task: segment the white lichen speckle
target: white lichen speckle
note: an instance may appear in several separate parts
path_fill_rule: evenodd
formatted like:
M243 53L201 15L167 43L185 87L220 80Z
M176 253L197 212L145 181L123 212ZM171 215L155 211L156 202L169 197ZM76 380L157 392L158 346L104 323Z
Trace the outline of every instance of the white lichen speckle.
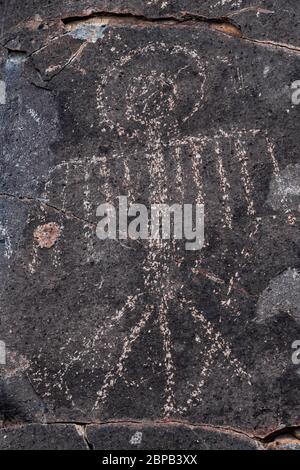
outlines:
M138 431L131 437L130 442L130 444L133 445L140 445L142 443L142 439L143 435L142 432L138 432Z
M6 83L2 80L0 80L0 105L5 105L6 103Z

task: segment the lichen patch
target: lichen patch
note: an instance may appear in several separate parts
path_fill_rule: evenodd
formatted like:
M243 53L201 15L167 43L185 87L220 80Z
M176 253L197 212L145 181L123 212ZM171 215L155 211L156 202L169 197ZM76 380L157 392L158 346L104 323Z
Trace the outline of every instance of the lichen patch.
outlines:
M61 232L61 228L58 224L54 222L50 222L50 223L38 226L35 230L34 233L34 238L37 242L39 247L42 248L52 248L60 236Z

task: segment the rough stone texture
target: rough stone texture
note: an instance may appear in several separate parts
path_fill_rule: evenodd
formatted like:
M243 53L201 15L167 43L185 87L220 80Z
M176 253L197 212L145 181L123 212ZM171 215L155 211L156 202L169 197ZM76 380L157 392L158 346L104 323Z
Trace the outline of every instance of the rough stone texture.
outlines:
M157 426L145 425L117 425L87 426L87 439L91 446L96 450L150 450L152 449L161 450L263 450L262 444L254 440L236 433L208 430L197 426L171 425L166 424Z
M31 20L36 17L44 20L50 18L58 18L79 17L99 12L106 12L124 14L140 15L152 18L177 17L187 13L201 16L205 18L229 18L241 28L245 36L261 40L271 40L300 47L299 31L300 21L300 8L295 0L284 0L284 8L281 3L274 0L262 0L258 1L250 0L148 0L81 0L77 1L69 0L54 0L50 2L46 0L25 0L21 3L7 0L0 0L4 13L2 20L2 31L6 31L20 22Z
M300 440L293 438L289 435L284 435L279 438L275 439L274 442L270 443L271 444L266 445L266 449L269 450L281 450L279 451L286 450L295 450L299 451L300 449Z
M295 211L300 211L300 165L289 165L281 172L274 176L274 177L270 184L270 190L268 200L269 205L275 210L280 210L285 212L292 208Z
M1 102L0 107L0 268L1 341L7 342L7 364L1 367L0 393L0 420L6 423L143 421L173 420L212 427L205 431L208 447L242 446L238 436L218 435L218 426L251 436L263 437L277 429L299 425L300 377L291 360L293 341L300 339L298 278L299 266L299 195L295 183L299 175L299 109L291 100L291 82L300 79L298 23L300 6L286 1L283 13L275 2L260 2L260 7L276 13L245 10L252 2L165 2L148 1L100 2L2 2L2 34L0 53ZM96 236L96 207L105 201L116 204L118 195L128 195L129 200L149 205L156 202L179 203L205 202L206 242L201 252L186 252L184 242L100 241ZM182 10L217 18L238 11L234 18L243 23L242 38L228 23L159 21L129 17L128 13L154 18L180 16ZM127 17L99 18L64 24L60 19L91 14L89 10L127 13ZM126 441L131 430L124 427L110 443L119 447ZM89 429L96 447L98 433L110 436L110 426ZM156 433L146 426L148 435L147 448L156 447ZM165 448L173 448L168 427L162 431ZM178 440L192 431L178 427ZM268 44L268 40L291 45Z
M261 322L266 321L275 315L282 314L288 314L296 323L300 324L300 275L298 271L294 269L289 269L271 281L268 287L261 295L257 307L257 322Z
M33 424L29 425L18 426L13 428L9 427L0 429L0 450L88 450L89 447L84 438L76 427L75 425L52 425Z

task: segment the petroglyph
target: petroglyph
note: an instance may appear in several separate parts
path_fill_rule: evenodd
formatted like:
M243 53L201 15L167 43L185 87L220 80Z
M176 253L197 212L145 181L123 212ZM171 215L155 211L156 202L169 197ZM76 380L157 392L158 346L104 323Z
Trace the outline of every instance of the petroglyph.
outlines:
M174 74L165 69L156 70L155 65L166 49L164 43L152 43L146 46L134 49L111 64L102 77L96 89L96 103L99 120L98 125L101 133L112 132L132 142L131 154L122 146L109 155L98 153L88 159L76 158L58 164L50 170L42 198L50 203L53 199L56 181L60 181L61 186L59 206L66 210L72 202L72 195L65 191L76 181L76 192L82 200L82 212L84 220L92 220L99 200L114 203L119 195L126 194L130 202L138 202L139 174L132 164L138 160L148 183L146 200L150 203L169 203L169 194L174 193L177 203L189 203L191 197L198 203L204 203L209 217L221 226L222 230L232 232L236 230L235 212L238 204L244 208L251 230L245 237L234 275L226 282L217 273L205 271L199 258L190 268L195 277L204 276L214 289L215 300L222 310L231 312L237 318L240 314L235 298L237 294L246 294L239 286L241 268L251 262L251 248L260 227L255 214L260 208L255 205L255 184L249 150L256 139L260 139L262 157L275 176L279 170L272 141L264 130L239 128L217 129L212 134L182 135L180 123L188 123L202 108L205 103L208 83L206 77L209 65L201 60L196 51L177 45L170 51L175 65L180 64ZM104 371L93 406L94 413L104 410L119 380L127 381L127 363L140 339L152 322L156 324L161 338L165 381L163 415L169 417L177 413L183 415L202 402L202 393L217 361L222 360L226 368L247 387L251 388L251 375L233 353L229 338L225 338L190 298L190 292L180 278L179 270L185 258L177 241L143 240L141 245L145 251L145 258L141 265L142 287L138 292L129 292L123 305L84 341L84 348L72 354L65 352L64 364L55 375L55 387L61 389L75 406L74 397L67 379L69 371L79 363L85 363L90 357L93 371L99 359L93 351L101 349ZM184 397L176 396L176 366L171 319L174 308L184 316L188 315L195 326L198 340L199 370L186 386ZM148 73L139 72L130 79L130 85L122 97L109 94L116 85L121 70L124 74L131 73L146 53L154 68ZM84 227L84 236L87 249L87 262L93 260L99 262L92 242L95 231L87 223ZM190 75L196 77L197 91L193 96L186 94L186 85ZM119 333L119 325L129 316L134 320L127 334ZM123 179L119 186L114 179L116 165L122 169ZM228 157L229 151L237 164L238 174L233 174ZM55 247L58 251L63 240L64 226ZM143 153L139 147L139 141L144 142ZM220 57L221 63L230 66L224 58ZM182 106L182 100L187 100L189 106ZM215 186L215 193L210 188L212 180ZM177 121L179 109L181 122Z
M8 111L15 126L4 131L9 144L2 159L1 234L0 250L5 272L1 301L3 330L15 349L27 357L26 370L18 370L11 378L27 375L45 407L46 422L129 422L131 428L124 439L127 446L148 446L148 435L135 421L175 422L204 423L242 430L255 428L259 434L281 422L291 422L297 414L297 389L293 389L294 405L288 403L290 376L287 362L292 354L288 342L299 323L298 306L298 212L295 112L288 94L279 94L290 83L297 60L297 51L240 37L250 22L256 30L261 22L259 8L237 11L239 2L220 1L191 5L191 12L202 12L192 19L170 2L163 0L125 7L118 2L115 13L72 6L50 24L35 26L18 36L18 44L11 39L4 51L4 71L10 107L0 106L0 118ZM109 203L117 208L119 196L127 196L129 205L136 203L148 208L155 204L203 204L205 209L205 246L198 252L187 251L182 240L97 239L98 205ZM8 47L30 49L16 72ZM232 13L237 27L221 24L223 15ZM78 424L77 432L86 440L86 428ZM24 217L16 221L15 206ZM284 139L280 128L289 129ZM191 0L183 0L185 11ZM271 13L262 20L272 21Z
M174 77L165 76L161 71L159 75L153 70L148 76L138 75L127 92L126 100L122 102L126 122L133 124L129 132L114 114L114 120L109 114L110 107L106 101L107 86L113 86L111 80L120 66L123 70L135 61L139 61L139 56L146 53L154 56L164 48L163 44L153 44L143 49L137 48L127 56L121 58L119 64L113 65L98 88L97 100L101 126L107 125L121 136L125 135L129 138L136 139L140 130L143 129L143 137L146 141L145 160L149 178L149 200L162 203L168 200L167 188L174 186L180 200L184 200L186 188L186 173L191 165L197 202L207 202L205 195L205 180L203 173L203 156L210 152L216 161L215 172L222 200L221 210L224 226L233 231L233 212L230 181L223 160L224 144L230 143L240 164L240 183L249 218L255 216L255 204L252 196L255 190L248 167L247 147L249 140L261 134L265 143L265 156L270 163L274 165L274 157L264 133L257 129L235 129L228 132L221 129L211 138L206 135L182 139L177 133L177 122L172 120L172 115L176 113L177 102L180 96L180 74L187 67L182 67ZM170 262L175 262L177 249L176 244L152 241L148 245L148 255L143 265L144 275L144 291L156 298L157 307L150 312L146 310L146 318L142 316L124 343L124 348L115 371L108 372L95 404L95 409L103 407L109 391L123 374L125 360L132 351L132 345L145 327L151 315L157 315L160 331L163 341L165 358L164 362L166 378L164 416L170 416L176 412L185 413L189 407L201 401L201 390L210 374L216 357L222 351L233 373L251 386L251 378L232 354L229 344L224 340L219 332L215 332L205 317L191 302L186 299L184 286L170 283ZM211 342L211 348L200 352L202 368L198 376L198 382L191 391L186 403L179 407L174 392L176 369L173 359L172 333L169 327L169 315L176 296L183 296L179 308L191 314L199 329L199 333ZM201 107L205 99L205 64L201 63L195 52L176 46L172 53L192 58L199 77L199 95L194 97L195 101L190 107L190 114L181 117L186 123ZM169 178L166 169L168 154L165 142L174 159L175 165L175 183ZM134 195L134 181L130 171L126 169L128 190ZM229 283L227 297L233 290L234 282L239 282L239 275L236 271L235 279ZM171 123L167 129L163 123L165 112L171 117ZM219 282L218 277L213 275L207 277L213 282L223 286L224 282ZM186 149L192 153L191 163L185 157ZM248 235L250 239L256 234L257 224L256 229ZM242 255L246 259L248 254L244 248ZM138 304L133 309L139 311Z

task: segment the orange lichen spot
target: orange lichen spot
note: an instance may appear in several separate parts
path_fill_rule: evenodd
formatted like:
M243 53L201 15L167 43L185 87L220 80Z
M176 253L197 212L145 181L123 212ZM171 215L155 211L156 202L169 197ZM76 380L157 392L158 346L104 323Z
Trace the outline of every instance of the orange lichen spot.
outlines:
M50 223L38 226L35 230L34 233L34 238L37 242L40 248L52 248L60 236L61 232L61 228L58 224L54 222L50 222Z

